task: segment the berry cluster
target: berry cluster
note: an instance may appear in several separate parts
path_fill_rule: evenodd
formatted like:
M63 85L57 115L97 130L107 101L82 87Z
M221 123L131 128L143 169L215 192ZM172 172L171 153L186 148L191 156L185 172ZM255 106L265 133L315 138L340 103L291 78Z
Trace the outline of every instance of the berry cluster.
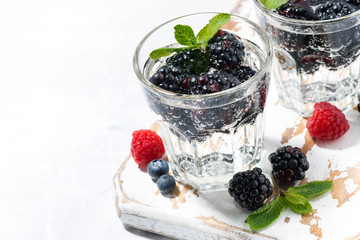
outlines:
M273 30L276 35L278 40L278 44L290 54L296 63L297 71L300 72L313 73L317 71L321 65L327 66L330 70L334 70L342 66L348 65L356 59L359 55L360 37L360 26L354 22L353 26L344 27L345 29L340 31L324 34L313 35L307 34L299 34L295 32L290 32L275 28ZM288 18L313 21L320 21L338 18L348 15L360 10L360 0L338 0L329 2L324 0L308 1L310 0L292 0L276 9L278 14Z
M290 183L296 180L300 180L305 177L305 173L309 168L309 163L305 154L301 153L301 150L297 147L294 148L290 146L284 146L277 149L276 152L269 154L269 161L271 162L273 171L272 173L275 178L281 182L286 183Z
M343 17L343 16L351 14L356 11L360 9L360 5L357 0L353 1L350 0L342 2L338 1L338 2L328 1L320 3L320 2L311 3L307 1L302 1L294 2L293 0L277 8L277 14L290 18L302 20L326 20ZM314 4L317 6L314 9Z
M254 168L254 169L242 172L237 172L229 182L229 186L228 191L231 196L239 203L241 207L245 208L251 211L253 211L259 208L263 205L264 200L272 194L273 190L270 184L270 180L263 174L261 168Z
M242 65L243 59L245 55L245 48L239 37L229 32L219 30L215 36L210 40L204 52L199 49L185 50L166 59L165 65L159 68L150 78L150 82L163 89L177 93L184 94L207 94L222 91L234 87L251 78L256 73L251 67Z
M314 20L325 20L339 18L352 13L358 10L359 8L351 4L347 3L338 2L332 3L334 2L329 2L329 3L322 5L319 6L314 12L313 16Z
M245 53L244 51L245 49L244 45L238 40L240 40L238 36L229 33L222 30L219 30L215 36L209 41L207 48L209 51L209 57L210 65L215 68L224 70L225 69L233 69L237 67L242 63Z
M219 30L217 34L210 40L204 52L198 49L184 50L169 57L165 60L165 64L158 68L156 72L150 77L150 82L163 89L180 94L185 94L198 95L215 93L227 90L235 87L245 82L255 75L256 71L252 67L244 65L245 48L240 38L229 32ZM206 104L199 100L197 109L191 109L176 107L158 99L152 94L147 95L150 106L155 113L160 115L164 121L172 125L175 129L179 129L186 137L190 139L194 138L199 141L216 131L228 132L230 127L236 124L242 124L255 118L264 108L267 90L268 75L265 75L257 84L257 91L250 96L246 97L237 92L216 99L216 104L222 107L203 106Z
M162 194L168 194L172 192L175 189L176 185L175 179L170 175L168 174L169 170L169 166L167 162L165 160L161 159L155 159L149 163L147 167L147 171L151 177L154 183L155 181L156 183L158 188Z

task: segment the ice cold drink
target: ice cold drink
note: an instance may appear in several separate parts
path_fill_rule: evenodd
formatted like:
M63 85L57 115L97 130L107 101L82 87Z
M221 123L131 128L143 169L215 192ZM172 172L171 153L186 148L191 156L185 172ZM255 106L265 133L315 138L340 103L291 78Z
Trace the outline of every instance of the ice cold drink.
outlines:
M360 4L358 0L318 1L292 0L275 10L267 10L258 0L254 0L262 27L267 31L273 43L274 49L274 76L278 90L279 98L284 105L304 116L311 116L314 103L324 101L331 102L343 110L351 108L357 100L357 92L359 88L360 66L360 10Z
M226 188L229 181L235 172L242 170L249 169L260 161L263 138L263 113L268 88L271 50L269 43L264 33L246 20L233 16L232 20L236 23L241 22L243 28L256 33L257 39L252 40L240 38L229 31L220 30L209 43L206 49L201 51L197 49L188 50L155 60L148 58L144 61L142 76L143 89L149 105L152 110L156 115L160 135L163 140L172 171L177 180L191 185L201 190L217 190ZM177 47L173 43L170 47Z
M169 101L150 94L146 95L151 108L158 116L158 123L161 135L164 141L168 156L172 161L170 162L174 175L184 182L188 182L200 189L208 189L225 188L228 181L235 172L254 166L260 161L263 133L263 112L269 78L269 74L265 74L254 84L244 82L242 88L227 94L208 98L196 98L192 100L178 101ZM255 70L253 74L260 69L256 67L264 65L260 49L252 43L243 41L246 51L244 64ZM150 59L146 68L149 73L156 73L156 67L163 64ZM222 77L220 72L211 68L206 75L213 79L216 74ZM148 74L148 78L154 74Z

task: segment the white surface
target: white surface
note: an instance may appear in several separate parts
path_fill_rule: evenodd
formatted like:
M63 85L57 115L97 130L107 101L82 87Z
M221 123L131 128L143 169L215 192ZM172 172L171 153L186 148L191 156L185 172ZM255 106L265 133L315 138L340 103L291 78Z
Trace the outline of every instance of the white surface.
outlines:
M235 3L235 0L220 3L216 0L199 1L183 0L179 4L166 0L151 1L147 0L101 0L26 1L9 1L1 0L0 6L0 239L133 239L156 236L125 230L118 218L114 207L112 177L129 152L132 131L150 126L152 120L132 69L132 55L137 44L148 31L166 20L189 13L201 11L229 11Z

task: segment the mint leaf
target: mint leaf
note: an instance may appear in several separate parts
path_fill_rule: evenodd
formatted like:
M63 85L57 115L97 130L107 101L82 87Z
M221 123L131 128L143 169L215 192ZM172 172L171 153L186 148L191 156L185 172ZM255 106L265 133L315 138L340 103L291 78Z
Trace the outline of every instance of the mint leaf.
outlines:
M174 52L179 52L185 49L185 47L181 48L161 48L154 50L150 53L150 57L153 59L157 59L161 57L167 56Z
M285 192L285 199L289 202L293 203L294 204L305 204L307 201L305 197L301 195L293 193Z
M301 195L307 198L313 197L321 194L331 189L334 182L326 180L324 181L313 181L303 185L297 187L293 187L289 188L287 192L289 193L293 193Z
M221 27L231 19L230 15L226 13L221 13L212 18L206 26L200 30L196 37L198 43L200 43L202 48L206 48L208 42L217 32Z
M190 26L186 25L181 25L179 24L174 27L175 30L174 35L175 33L175 38L179 44L187 46L190 46L196 44L197 40L194 33L193 29Z
M304 196L294 193L285 192L285 200L290 209L296 213L300 214L305 213L311 213L312 211L312 207L310 203L308 202Z
M266 8L271 9L275 9L288 2L290 0L260 0L260 1Z
M264 206L258 209L250 215L248 216L247 221L251 229L255 231L264 228L268 226L278 218L285 207L286 207L286 203L284 197L278 197Z
M304 203L300 203L298 204L290 201L288 197L287 199L285 196L285 200L288 207L294 212L300 214L307 213L311 213L313 210L311 205L304 197L305 201ZM301 196L300 194L299 196Z
M175 38L179 44L186 46L187 47L173 48L160 48L155 50L150 53L150 57L153 59L157 59L161 57L167 56L174 52L179 52L185 49L193 49L197 48L201 49L205 49L207 45L209 40L214 36L221 27L230 20L230 15L226 13L220 13L211 19L207 25L198 33L196 37L191 27L187 25L183 25L179 24L174 27L175 31Z

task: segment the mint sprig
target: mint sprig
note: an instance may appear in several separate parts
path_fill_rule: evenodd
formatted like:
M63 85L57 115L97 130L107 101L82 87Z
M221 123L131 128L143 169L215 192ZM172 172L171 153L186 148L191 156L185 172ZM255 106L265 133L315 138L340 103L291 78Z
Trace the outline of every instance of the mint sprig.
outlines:
M173 53L174 52L179 52L185 49L186 48L160 48L155 50L150 53L150 57L153 59L155 59L165 56L167 56Z
M315 197L313 196L319 195L331 189L333 184L333 181L326 180L324 181L313 181L306 184L302 185L298 187L292 187L288 189L288 192L293 193L299 194L305 197L306 198Z
M288 207L294 212L298 214L311 213L313 210L311 205L307 199L311 197L317 196L331 189L334 182L325 180L327 181L313 181L298 187L290 187L287 191L283 192L279 189L279 196L267 204L257 210L248 216L247 221L250 227L254 231L259 230L268 226L276 220L280 215L283 210Z
M193 49L198 48L202 50L205 49L209 41L217 32L222 26L230 20L230 15L226 13L220 13L212 18L206 26L200 30L196 37L193 30L190 26L186 25L181 25L179 24L174 27L175 32L174 33L176 41L181 45L185 47L173 48L169 48L165 47L154 50L149 54L152 59L157 59L161 57L167 56L175 52L179 52L185 49Z
M267 8L271 10L271 9L275 9L288 2L290 0L260 0L261 3Z
M188 46L195 45L197 41L193 30L190 26L186 25L181 25L179 24L174 27L175 30L174 35L175 33L175 38L179 44L186 46Z
M288 207L294 212L298 214L311 213L313 210L311 205L306 199L304 196L298 194L286 192L284 195L285 195L285 200Z
M197 41L203 49L205 49L209 40L217 33L220 28L230 20L230 15L226 13L221 13L212 18L206 26L200 30L196 37Z
M284 197L279 197L262 207L258 209L250 215L248 216L247 221L251 229L255 231L263 228L268 226L278 218L283 210L286 208L286 203L284 199Z

